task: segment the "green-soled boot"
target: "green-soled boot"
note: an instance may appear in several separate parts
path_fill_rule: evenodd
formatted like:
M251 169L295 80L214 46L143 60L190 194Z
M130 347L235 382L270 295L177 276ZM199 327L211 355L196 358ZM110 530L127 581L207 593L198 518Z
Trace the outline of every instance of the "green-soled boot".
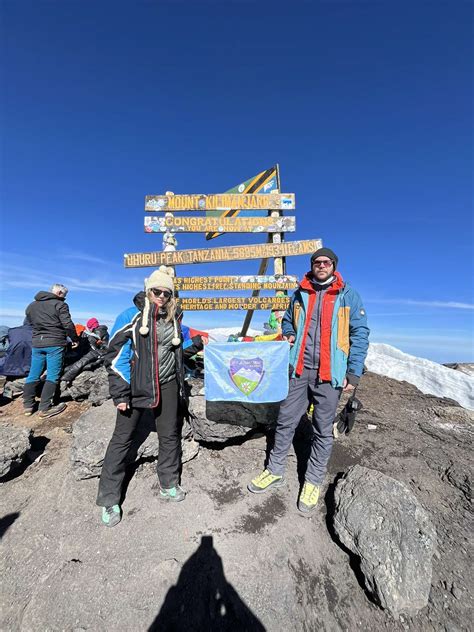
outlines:
M160 487L160 491L159 495L160 499L164 500L168 500L174 502L180 502L184 500L186 496L186 492L178 485L177 486L167 489Z
M108 507L102 507L102 521L105 526L110 527L116 526L121 520L121 510L119 505L115 505Z

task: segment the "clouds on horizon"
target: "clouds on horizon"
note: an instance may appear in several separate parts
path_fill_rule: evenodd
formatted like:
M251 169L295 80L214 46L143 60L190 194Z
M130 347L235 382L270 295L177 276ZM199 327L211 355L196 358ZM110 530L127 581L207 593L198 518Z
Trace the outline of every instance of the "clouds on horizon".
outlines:
M21 257L21 260L31 259L30 266L22 263L5 263L20 258L12 253L1 253L2 265L0 272L0 280L3 287L27 289L37 289L44 288L58 282L63 283L70 290L95 293L100 292L135 292L143 285L143 278L147 273L140 275L136 274L132 280L116 280L121 275L130 276L130 271L125 270L122 266L115 261L109 261L84 252L60 252L51 263L55 271L44 269L40 273L35 265L38 259L31 257ZM381 298L374 297L363 300L366 304L393 305L403 305L417 307L427 307L445 309L474 310L474 304L470 303L454 301L422 300L407 298ZM78 276L79 271L70 274L58 273L58 259L63 259L85 263L94 263L102 266L101 274L85 279ZM83 275L89 273L84 269ZM48 264L48 260L42 262Z

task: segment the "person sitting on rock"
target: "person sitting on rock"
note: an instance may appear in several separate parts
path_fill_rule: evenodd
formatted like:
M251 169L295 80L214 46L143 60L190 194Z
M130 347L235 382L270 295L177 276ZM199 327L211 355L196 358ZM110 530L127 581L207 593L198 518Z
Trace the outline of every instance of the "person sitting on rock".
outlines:
M132 442L135 429L145 411L150 408L155 419L159 442L157 469L160 490L159 497L164 500L178 502L185 499L185 492L179 484L181 461L181 416L187 407L183 365L183 340L180 324L181 315L178 311L174 294L174 282L169 269L162 267L151 274L145 281L145 300L128 323L123 323L111 338L105 362L109 375L110 394L117 408L116 426L105 455L96 502L102 509L102 523L111 528L121 521L120 502L128 452ZM188 355L195 355L202 347L202 341L197 341L185 351ZM122 352L127 360L127 366L123 363ZM130 363L128 360L130 349L132 354Z
M104 325L100 325L96 318L90 318L86 324L86 329L82 332L81 337L86 352L75 362L71 365L67 367L61 378L61 391L65 390L70 383L84 370L92 370L103 364L104 357L107 352L109 339L108 328Z
M366 313L359 295L336 271L338 257L330 248L320 248L311 256L311 268L293 295L282 320L282 337L290 343L290 380L288 396L281 404L277 421L274 446L270 453L267 468L247 485L251 493L263 493L284 484L284 473L287 456L297 427L309 405L313 403L311 451L305 475L305 481L298 500L298 509L305 514L316 508L333 445L333 424L342 391L349 392L354 390L362 374L367 353L369 332Z

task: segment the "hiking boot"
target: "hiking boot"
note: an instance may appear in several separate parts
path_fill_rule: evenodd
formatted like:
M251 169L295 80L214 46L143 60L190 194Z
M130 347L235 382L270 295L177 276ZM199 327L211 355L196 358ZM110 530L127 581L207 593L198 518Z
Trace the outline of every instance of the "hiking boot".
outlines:
M35 410L35 408L33 407L25 407L23 410L23 414L26 416L30 416L34 414Z
M40 382L38 380L33 382L25 383L23 390L23 404L26 415L26 410L34 410L36 403L36 392Z
M63 412L67 407L68 406L64 403L60 403L60 404L51 407L46 410L40 411L39 413L39 417L42 418L46 418L54 416L59 414Z
M105 526L110 527L116 526L121 520L121 510L119 505L115 505L108 507L102 507L102 521Z
M305 481L301 492L299 497L298 504L298 509L304 513L308 513L315 509L319 499L320 493L320 487L311 483Z
M159 497L163 500L168 500L174 502L180 502L185 499L186 493L179 485L175 485L177 486L167 489L160 487Z
M281 487L285 483L285 479L281 476L274 475L266 469L262 473L252 480L247 486L248 490L253 493L265 493L268 489Z

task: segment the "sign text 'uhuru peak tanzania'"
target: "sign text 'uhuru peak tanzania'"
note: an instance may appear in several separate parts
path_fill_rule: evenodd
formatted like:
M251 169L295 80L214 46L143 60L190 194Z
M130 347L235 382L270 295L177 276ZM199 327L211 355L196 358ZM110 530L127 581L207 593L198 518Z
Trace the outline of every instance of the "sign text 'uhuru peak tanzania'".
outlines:
M175 251L158 251L146 253L124 254L124 264L126 268L147 267L166 265L174 265L208 263L237 260L256 259L304 255L313 252L322 246L322 240L316 239L275 244L271 243L245 246L233 246L208 249L198 249Z

